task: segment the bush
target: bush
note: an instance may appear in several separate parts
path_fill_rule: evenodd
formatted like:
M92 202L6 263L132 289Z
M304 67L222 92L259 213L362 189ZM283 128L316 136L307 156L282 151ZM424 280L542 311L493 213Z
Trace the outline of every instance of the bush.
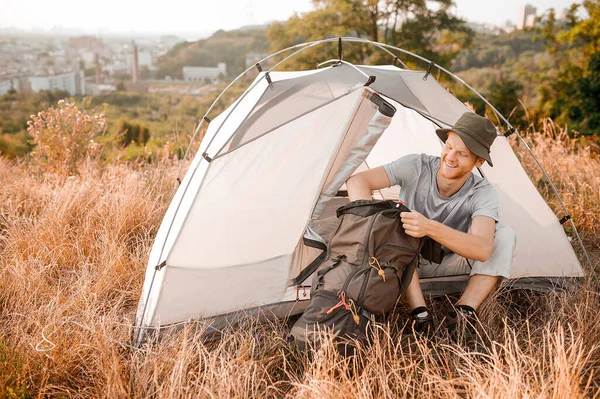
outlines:
M123 146L127 146L133 143L143 146L147 143L150 137L149 129L145 127L138 124L130 123L125 120L120 120L117 129L117 133L120 137L120 142Z
M94 158L98 155L101 146L94 139L105 132L107 124L107 119L103 114L91 116L82 112L72 103L60 100L57 108L50 108L35 115L31 115L27 130L33 139L35 146L32 156L35 161L44 166L44 170L63 176L76 175L80 166L87 159Z

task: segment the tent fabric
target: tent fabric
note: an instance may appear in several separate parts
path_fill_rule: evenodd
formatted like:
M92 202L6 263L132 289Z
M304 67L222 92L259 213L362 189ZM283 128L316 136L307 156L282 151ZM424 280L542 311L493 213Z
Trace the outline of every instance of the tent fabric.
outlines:
M296 246L303 233L337 149L345 136L363 128L376 112L366 95L370 90L362 87L301 117L294 119L272 131L212 161L200 182L191 180L189 184L197 184L196 196L178 230L178 237L169 249L160 290L160 298L152 306L153 317L147 321L153 324L170 324L199 314L210 316L271 302L284 296L290 274L289 266ZM250 288L253 294L243 295Z
M391 118L378 112L369 120L364 114L372 113L373 104L365 102L363 106L358 110L354 120L353 126L346 135L341 146L338 151L333 165L325 182L325 184L318 201L312 214L311 219L316 219L323 211L329 201L334 198L340 188L356 169L366 158L384 132L391 122ZM358 121L369 121L361 126Z
M269 89L264 91L260 99L253 108L251 112L237 128L226 147L221 152L228 152L281 124L321 106L326 103L335 99L360 86L358 83L366 79L357 71L351 68L344 67L335 69L325 69L318 72L318 79L313 75L298 76L297 78L277 81L277 89ZM276 73L271 79L279 78Z
M334 227L333 210L348 198L333 198L349 175L358 171L376 167L409 153L439 154L442 147L434 129L452 124L468 109L430 75L426 80L424 71L409 71L390 66L353 66L342 64L312 71L270 72L271 84L261 72L244 94L211 122L199 150L165 214L150 255L137 313L137 343L147 330L199 318L228 315L239 310L265 307L277 313L303 311L301 303L309 298L303 285L290 284L320 252L306 243L327 241L327 231ZM583 271L560 223L527 176L505 137L499 136L490 150L495 167L484 166L474 172L488 179L497 189L500 200L500 222L515 229L517 244L510 283L520 287L546 288L583 275ZM429 293L445 293L460 289L466 277L443 277L423 281L423 288ZM383 117L370 100L374 89L398 109L393 118ZM373 193L382 198L397 198L398 187ZM365 87L365 74L377 77L370 87ZM202 157L206 152L212 161Z
M510 278L538 276L548 276L559 277L565 275L581 277L583 273L582 269L561 225L552 211L540 195L523 169L505 137L500 134L494 142L491 149L491 156L496 166L491 167L485 163L480 172L494 185L499 196L500 204L499 212L500 223L512 227L517 236L517 245ZM426 153L432 155L440 155L441 143L434 133L436 126L414 111L404 108L398 111L386 133L379 141L367 159L368 166L373 167L391 162L400 156L412 153ZM399 187L394 187L390 190L382 190L382 198L397 198ZM553 246L554 251L548 251L549 244ZM462 112L468 111L465 106Z

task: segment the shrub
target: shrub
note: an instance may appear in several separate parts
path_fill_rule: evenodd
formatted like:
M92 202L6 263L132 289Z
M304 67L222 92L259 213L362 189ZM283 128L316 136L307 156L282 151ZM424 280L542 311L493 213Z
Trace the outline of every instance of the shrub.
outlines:
M81 111L75 104L60 100L57 108L50 108L35 115L31 115L31 119L28 123L28 132L32 136L35 146L32 156L37 162L44 166L44 170L63 176L67 176L77 174L80 166L87 159L94 159L98 154L102 146L94 140L98 135L106 133L107 119L103 114L91 116Z
M127 146L133 143L143 146L147 143L150 137L149 129L144 126L138 124L130 123L125 120L120 120L117 129L117 133L120 137L120 142L123 146Z

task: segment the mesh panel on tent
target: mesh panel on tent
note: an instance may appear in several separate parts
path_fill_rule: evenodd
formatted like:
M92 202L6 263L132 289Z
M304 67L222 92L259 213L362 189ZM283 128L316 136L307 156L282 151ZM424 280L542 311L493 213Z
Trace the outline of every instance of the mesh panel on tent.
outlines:
M366 79L360 72L353 68L341 67L324 69L312 74L291 79L276 80L278 76L285 77L285 73L272 74L273 82L264 93L262 97L245 120L241 123L225 147L219 153L223 154L229 152L265 133L291 120L326 104L356 88L357 84L365 83Z

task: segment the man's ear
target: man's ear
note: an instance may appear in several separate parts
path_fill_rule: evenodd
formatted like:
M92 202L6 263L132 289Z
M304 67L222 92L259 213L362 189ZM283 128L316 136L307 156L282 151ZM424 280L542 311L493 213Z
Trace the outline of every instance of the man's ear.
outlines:
M485 161L485 159L481 157L478 157L478 158L475 163L477 167L481 167Z

